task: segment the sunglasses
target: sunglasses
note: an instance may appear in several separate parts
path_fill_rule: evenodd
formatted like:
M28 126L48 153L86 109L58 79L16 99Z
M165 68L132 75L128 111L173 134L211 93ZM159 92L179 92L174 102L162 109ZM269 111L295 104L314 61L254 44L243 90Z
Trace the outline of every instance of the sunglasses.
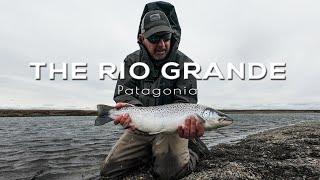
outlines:
M167 34L162 34L158 35L156 34L152 35L147 38L149 42L154 44L159 42L161 39L165 42L171 39L172 35L172 33L165 33Z

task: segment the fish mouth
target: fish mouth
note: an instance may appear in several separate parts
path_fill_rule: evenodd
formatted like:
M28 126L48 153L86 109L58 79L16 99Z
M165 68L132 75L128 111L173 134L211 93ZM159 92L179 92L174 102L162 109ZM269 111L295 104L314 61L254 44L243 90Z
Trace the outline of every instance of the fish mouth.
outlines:
M219 122L223 125L221 126L227 126L233 123L234 120L232 118L225 114L221 112L216 110L217 114L222 118L219 118Z
M224 126L227 126L232 124L234 120L230 117L226 115L225 115L219 119L220 123Z

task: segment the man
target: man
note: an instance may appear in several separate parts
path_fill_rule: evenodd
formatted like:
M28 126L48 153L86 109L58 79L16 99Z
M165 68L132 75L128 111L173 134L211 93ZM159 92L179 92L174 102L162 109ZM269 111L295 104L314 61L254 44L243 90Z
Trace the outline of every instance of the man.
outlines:
M121 124L126 130L115 145L103 163L100 176L105 177L114 178L122 176L131 171L135 168L145 164L151 164L153 174L160 179L175 179L180 178L192 172L199 158L199 147L206 151L206 146L202 143L198 137L202 136L204 132L204 128L202 122L196 117L192 116L186 119L184 125L179 128L177 133L171 134L163 134L149 135L135 130L135 128L131 123L130 117L127 114L116 119L115 124ZM177 17L174 8L171 4L163 2L154 2L146 5L142 15L138 35L138 42L141 49L127 56L125 60L125 69L126 79L118 79L117 86L122 86L124 90L129 88L150 89L150 93L154 89L176 88L188 90L192 88L197 89L196 79L192 76L185 80L182 76L174 80L165 79L161 74L161 67L168 62L175 62L179 64L180 74L183 74L183 63L192 62L188 57L178 50L181 32ZM192 95L187 93L163 95L156 97L152 94L145 96L140 93L136 93L128 95L123 91L119 92L116 89L114 99L117 103L115 108L121 108L128 105L143 106L154 106L173 103L197 103L197 95ZM137 62L144 62L150 67L150 75L145 79L141 80L137 80L131 77L128 72L131 65ZM135 74L141 75L144 74L144 69L135 68ZM195 148L189 148L192 143ZM203 146L196 146L200 143Z

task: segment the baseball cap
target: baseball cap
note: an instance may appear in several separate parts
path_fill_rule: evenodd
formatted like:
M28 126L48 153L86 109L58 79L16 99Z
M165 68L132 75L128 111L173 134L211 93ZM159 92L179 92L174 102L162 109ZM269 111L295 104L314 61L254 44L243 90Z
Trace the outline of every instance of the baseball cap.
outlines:
M142 20L141 25L141 33L147 38L152 35L159 32L167 32L172 33L174 32L167 17L164 12L163 12L159 10L154 10L146 13Z

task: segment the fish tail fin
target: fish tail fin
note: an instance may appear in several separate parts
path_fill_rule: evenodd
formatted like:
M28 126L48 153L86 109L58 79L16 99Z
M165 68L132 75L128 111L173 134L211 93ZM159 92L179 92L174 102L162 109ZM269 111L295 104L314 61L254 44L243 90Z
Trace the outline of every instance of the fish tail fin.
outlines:
M113 119L109 117L110 113L109 111L112 109L114 109L114 107L106 105L100 104L96 106L98 107L97 108L98 116L95 121L95 126L99 126L109 122L112 121L113 121Z

